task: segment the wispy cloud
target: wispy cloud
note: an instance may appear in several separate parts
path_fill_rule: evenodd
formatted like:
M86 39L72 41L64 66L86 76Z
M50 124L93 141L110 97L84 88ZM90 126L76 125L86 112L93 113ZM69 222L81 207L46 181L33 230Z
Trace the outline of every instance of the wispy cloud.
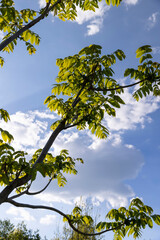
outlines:
M152 47L152 53L155 54L160 54L160 46L156 46L158 47Z
M87 25L87 30L88 28L87 35L90 36L96 34L99 32L103 24L103 19L102 18L98 18L96 19L92 21L91 21L89 25Z
M40 8L41 8L46 6L46 0L39 0L39 4Z
M39 111L30 111L26 113L21 112L17 112L9 117L12 119L7 124L3 121L0 121L0 124L3 129L7 129L14 137L13 146L17 151L17 149L27 151L30 153L32 153L37 149L41 147L41 136L46 137L42 134L45 133L48 127L48 121L50 121L54 122L55 120L56 114L50 113L49 111L45 112Z
M26 210L22 208L19 208L21 209L11 206L13 207L11 207L5 212L8 214L14 216L14 219L18 221L25 221L29 222L31 221L35 221L35 218Z
M50 214L46 215L44 217L40 218L40 224L46 225L50 225L53 224L53 223L56 219L56 215L53 215Z
M145 125L145 123L150 122L152 121L150 116L148 115L151 113L155 111L159 108L159 99L155 99L155 98L150 96L146 98L141 100L138 102L134 100L132 96L129 92L130 91L126 90L123 95L123 99L124 99L126 104L121 106L121 108L116 110L116 118L112 118L107 115L106 116L106 124L107 124L110 131L118 131L136 129L137 125L140 125L143 129Z
M106 5L105 1L103 1L99 3L99 8L94 11L96 12L90 11L82 11L78 6L77 11L77 16L76 21L78 24L82 24L87 23L87 28L88 30L86 35L91 36L89 35L93 35L99 32L103 24L103 20L105 15L107 11L109 11L110 8L111 7Z
M136 5L137 4L139 0L124 0L123 2L127 5Z
M158 20L159 12L156 12L154 13L148 18L147 23L147 29L150 30L155 26Z
M75 202L80 195L86 198L89 197L93 200L93 204L99 202L99 203L106 202L110 206L114 207L118 207L122 205L126 206L128 202L128 198L134 197L134 192L129 185L125 185L124 181L128 179L132 179L136 177L140 170L143 165L143 158L139 151L132 149L126 147L121 144L117 147L112 146L109 142L103 141L98 149L91 149L85 144L90 140L88 136L84 136L79 135L79 138L74 141L73 144L65 144L62 139L63 139L63 134L61 140L61 144L59 147L68 149L72 156L78 155L83 158L85 162L84 165L77 165L78 172L78 176L67 176L68 182L64 189L60 189L53 183L46 193L40 195L35 197L46 203L52 203L56 202L63 203L69 204ZM51 191L54 189L54 192Z
M0 31L0 40L2 40L3 39L4 35L3 31Z

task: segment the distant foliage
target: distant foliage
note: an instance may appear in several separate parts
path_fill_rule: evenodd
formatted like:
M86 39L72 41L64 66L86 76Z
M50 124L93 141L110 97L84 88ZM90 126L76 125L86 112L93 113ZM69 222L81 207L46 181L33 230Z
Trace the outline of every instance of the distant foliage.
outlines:
M29 231L26 226L23 222L20 224L19 224L16 226L13 224L8 220L5 220L1 221L0 219L0 240L40 240L42 239L39 234L38 232L39 232L38 230L33 232L29 228Z

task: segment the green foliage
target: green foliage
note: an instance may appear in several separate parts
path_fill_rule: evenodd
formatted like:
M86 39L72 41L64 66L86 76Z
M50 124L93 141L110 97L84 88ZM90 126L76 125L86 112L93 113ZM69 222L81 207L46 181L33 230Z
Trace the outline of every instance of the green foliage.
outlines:
M0 220L0 240L7 240L8 239L8 235L12 232L13 232L14 228L14 225L8 220L2 220L4 221Z
M58 125L64 123L64 130L76 126L79 131L87 128L99 138L106 138L109 133L108 129L103 125L103 120L106 112L109 116L116 117L116 108L120 108L121 104L125 104L120 96L123 92L123 87L113 78L114 72L111 66L116 63L117 59L121 61L125 59L125 55L123 51L119 49L112 54L101 55L101 46L94 44L84 48L77 54L61 59L57 59L57 64L59 71L56 81L57 81L52 90L53 95L49 96L45 101L51 111L56 111L61 119L55 122L52 126L52 130L56 129ZM84 162L81 158L74 159L70 157L67 150L62 150L58 156L54 157L51 153L47 153L42 161L39 161L42 151L42 149L37 150L30 160L26 159L26 153L22 151L16 151L10 144L13 137L9 132L0 128L2 140L0 138L0 185L8 186L12 188L12 184L22 180L24 176L28 177L29 181L12 190L16 190L19 195L29 194L29 189L32 183L36 178L38 171L43 177L47 177L51 180L56 180L60 187L65 185L67 181L64 174L68 173L77 174L75 167L76 161ZM40 39L39 35L30 30L31 26L38 22L45 17L52 11L60 20L75 20L77 16L77 7L84 11L90 10L95 11L99 6L100 0L69 0L58 2L56 0L46 1L47 8L42 8L39 12L29 9L24 9L20 11L15 9L13 0L0 0L0 29L5 35L2 41L8 43L2 50L9 53L13 51L19 39L24 42L29 53L32 54L36 52L35 45L40 44ZM104 230L114 232L114 240L121 240L126 236L132 235L135 239L141 236L142 229L148 227L153 228L153 221L160 226L160 215L153 214L153 209L143 203L140 199L137 198L132 200L128 208L113 209L105 216L110 221L100 222L93 229L93 219L87 214L83 214L83 211L77 205L73 210L72 214L66 216L70 219L70 221L79 231L92 233ZM137 100L150 94L156 96L160 96L160 64L152 61L152 50L150 45L146 45L139 48L136 52L136 57L139 58L139 65L137 69L127 68L123 76L132 78L136 80L134 84L128 86L139 84L139 88L133 93L133 97ZM14 230L12 224L5 222L0 222L1 227L0 229L1 239L40 239L39 234L32 236L23 224ZM0 118L7 122L9 119L9 115L4 109L0 109ZM119 6L122 0L106 0L106 4L115 6ZM0 64L2 68L4 63L4 59L0 56ZM4 230L5 228L8 235L2 235L2 226ZM16 34L25 27L25 31L21 31L20 35ZM11 192L8 192L5 199L10 200L6 199ZM17 36L12 40L9 39L14 36ZM35 20L39 14L39 20ZM77 240L77 234L73 235ZM16 196L12 196L12 199Z
M57 84L55 84L52 90L53 95L48 97L45 101L45 104L48 104L48 108L52 111L56 111L61 118L66 120L66 125L70 127L71 126L76 126L78 130L82 130L88 127L97 137L102 138L106 138L109 133L106 127L101 123L104 117L104 113L107 112L108 115L115 116L115 108L119 108L121 104L124 104L124 102L119 95L119 94L123 92L123 89L111 90L109 94L105 91L106 87L110 88L114 88L119 86L117 82L113 78L114 70L110 67L116 63L116 58L122 61L125 57L125 54L120 50L115 51L113 54L101 56L101 46L97 45L90 45L89 47L84 47L78 54L62 59L57 59L57 63L59 70L58 77L56 78ZM66 102L63 98L59 98L55 95L61 95L59 94L68 96ZM54 130L60 122L58 121L52 125L52 129ZM98 87L102 89L102 92L98 91Z
M92 230L93 233L96 229L99 232L106 230L107 231L111 231L111 229L114 233L114 240L122 240L122 238L131 236L135 239L141 236L142 232L142 230L146 228L148 226L149 228L153 228L153 222L154 222L159 225L160 225L160 215L153 215L153 209L150 207L144 204L139 198L134 198L131 202L127 210L125 207L121 207L118 209L113 209L111 210L107 213L106 218L111 221L110 222L106 221L107 222L99 222ZM86 225L91 226L93 222L93 220L90 216L86 215L82 215L82 209L76 206L73 210L71 215L67 215L71 220L74 225L78 225L77 224L81 225L85 224ZM63 221L66 221L65 217ZM88 230L86 233L90 233Z
M160 215L152 215L153 211L154 210L150 207L144 204L139 198L134 198L131 202L127 210L125 207L121 207L117 210L118 209L114 209L110 210L106 216L109 220L112 220L112 222L102 222L98 223L96 227L97 231L100 231L106 229L113 229L114 235L114 240L121 240L126 236L130 237L128 236L132 235L134 239L140 237L142 233L142 229L145 229L147 226L151 228L153 227L153 220L156 224L160 225Z
M97 45L91 45L82 49L78 54L61 59L57 59L57 64L59 68L59 72L56 81L57 81L52 90L53 95L49 96L45 101L51 111L56 111L61 119L55 122L52 126L53 131L64 122L62 129L63 130L76 126L78 130L88 129L99 138L106 138L109 133L107 128L102 123L106 113L113 118L116 114L116 108L120 108L121 104L125 104L120 96L123 92L123 86L120 86L117 81L113 78L114 72L111 65L115 64L117 59L121 61L126 58L122 50L117 49L113 54L101 55L101 46ZM16 192L21 195L25 193L29 195L29 189L32 183L36 178L38 171L43 177L47 177L51 180L57 180L58 186L61 187L65 185L67 181L65 174L68 173L77 174L75 167L76 161L84 162L81 158L74 159L70 157L67 150L62 150L59 155L54 157L51 153L47 153L42 161L39 161L42 151L42 149L37 150L30 160L26 160L26 153L22 151L16 151L7 143L3 143L12 141L12 136L6 131L0 128L2 139L0 142L0 185L8 186L12 182L20 179L26 176L30 176L31 183L27 182L16 188ZM92 227L90 232L106 230L114 232L114 240L121 240L126 236L132 235L135 239L141 236L142 229L148 227L153 228L153 221L160 226L160 215L153 215L153 209L143 203L139 198L132 200L128 209L122 207L117 210L113 208L106 216L111 222L99 222L94 229ZM124 75L135 79L139 85L138 90L133 95L137 100L151 93L155 96L159 96L160 74L160 64L151 61L151 49L149 45L141 47L137 51L137 56L140 57L140 64L137 70L131 68L126 70ZM71 214L66 216L70 219L71 224L78 227L83 231L88 231L87 226L93 226L93 219L87 214L83 214L80 208L76 206ZM9 119L9 114L4 110L0 108L0 118L7 122ZM33 44L36 40L35 36L31 41L32 32L28 31L29 37L31 43L27 42L31 49Z
M75 162L79 160L82 164L83 162L84 161L80 158L74 159L70 157L67 150L62 150L58 156L54 157L49 153L47 154L43 163L38 163L35 168L33 166L35 162L39 156L41 152L41 149L37 150L30 161L27 161L25 156L28 154L22 151L16 151L9 145L4 143L0 145L0 185L9 185L10 182L18 178L20 178L26 175L27 174L32 175L32 180L33 182L36 178L37 172L40 172L43 177L50 177L52 180L57 179L58 184L60 187L65 185L67 181L63 174L63 173L76 174L77 174L77 170L75 168ZM19 193L28 188L28 184L24 185L24 186L17 188L17 193Z
M93 208L92 204L87 202L84 204L82 200L79 205L76 205L71 214L72 215L68 215L78 230L85 233L94 233L95 231L96 222L97 214L94 219L90 216L93 215ZM68 228L68 226L69 225L65 224L63 230L63 234L59 239L64 240L78 240L76 239L83 240L99 240L104 238L101 236L91 236L83 235L72 230L73 229ZM63 220L66 221L65 217ZM56 238L52 239L55 240L58 238Z
M154 97L155 96L160 96L160 64L151 60L152 59L152 55L148 53L152 52L152 49L150 45L146 45L141 47L136 51L136 57L141 59L139 61L140 64L137 69L130 68L125 70L124 76L126 77L130 75L130 77L135 79L136 80L140 80L140 86L133 94L133 96L137 101L144 96L146 97L148 95L152 93Z
M8 131L4 130L1 128L0 129L0 130L3 141L1 139L0 140L0 146L3 142L4 141L10 143L12 143L10 142L14 139L13 137ZM10 121L10 117L7 111L3 109L0 109L0 119L2 119L6 122L8 122L9 119Z
M6 33L2 41L7 41L7 39L13 35L19 30L23 28L25 23L29 23L28 22L30 19L31 21L36 17L37 13L36 11L29 9L24 9L19 12L19 11L15 9L14 5L14 1L8 1L2 0L0 4L0 30ZM23 40L26 43L29 54L35 53L36 50L33 45L34 44L38 45L40 41L40 37L35 33L29 30L27 30L20 36L19 36L8 44L3 50L4 51L9 52L7 53L13 52L15 45L17 45L17 39ZM0 65L3 66L4 62L3 58L1 56L0 61ZM27 44L30 39L31 44Z
M26 153L25 153L22 151L15 151L13 147L12 147L6 143L2 143L0 146L0 185L9 185L9 183L19 177L21 177L30 170L29 163L27 163L25 157Z
M13 137L8 131L4 130L1 128L0 129L1 135L4 142L6 142L11 143L11 142L14 138Z
M77 170L75 169L75 165L76 161L81 161L79 162L83 163L83 160L80 158L74 159L70 157L67 150L63 150L59 153L61 154L54 157L53 157L51 153L48 153L45 158L43 162L44 163L39 163L35 166L37 167L32 171L33 176L32 180L35 180L37 171L40 172L43 177L49 176L48 177L52 178L52 180L57 179L57 180L59 187L63 187L66 183L67 181L63 174L63 173L72 174L77 174ZM32 160L30 162L32 168L32 166L38 158L41 152L41 149L38 149L33 156Z
M4 58L0 57L0 66L3 67L4 63Z
M9 220L5 220L1 221L0 219L0 240L23 240L21 239L28 240L40 240L41 238L38 232L39 232L38 230L33 232L29 228L29 231L26 226L22 221L22 223L17 225L17 227L15 227Z
M101 2L101 0L68 0L64 2L63 1L59 4L56 5L53 9L54 15L58 16L58 18L64 21L67 20L75 20L77 16L77 8L75 7L79 6L83 11L92 10L90 11L95 11L99 6L99 2ZM110 5L110 4L118 6L122 0L113 0L111 1L106 1L106 4ZM51 2L51 4L55 4L55 2L57 1L53 0ZM48 2L47 0L46 3Z
M63 21L68 20L75 20L77 16L77 6L81 8L84 11L90 10L91 11L95 11L99 6L99 2L102 0L73 0L61 1L59 2L55 0L51 0L49 6L47 6L49 0L46 0L46 7L42 8L39 12L31 9L23 9L19 11L14 8L15 4L13 0L6 1L8 0L1 0L0 5L0 29L5 35L1 42L6 41L20 30L27 26L29 26L17 36L13 39L7 43L7 45L2 50L9 53L13 51L16 44L17 46L17 40L19 39L25 42L29 54L32 54L36 52L36 49L33 44L38 45L40 41L39 35L29 30L32 25L26 25L30 23L35 24L45 17L47 17L50 11L55 13L53 14ZM106 0L106 4L116 6L120 4L122 0L114 0L110 1ZM0 62L1 68L4 63L4 59L0 56ZM37 17L37 13L40 15ZM34 20L39 19L36 21ZM40 17L40 19L37 18Z
M9 115L7 111L3 109L0 109L0 119L2 119L6 122L9 122L7 121L11 119L10 118Z
M113 6L117 5L115 6L119 6L122 0L106 0L106 2L108 5L112 4Z

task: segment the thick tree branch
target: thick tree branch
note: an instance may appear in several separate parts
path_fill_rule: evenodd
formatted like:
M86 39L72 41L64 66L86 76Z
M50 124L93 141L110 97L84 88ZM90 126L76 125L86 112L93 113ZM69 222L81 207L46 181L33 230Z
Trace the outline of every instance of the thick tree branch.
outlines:
M32 27L44 18L49 12L53 10L56 5L62 2L62 0L56 0L58 1L54 3L54 4L50 6L51 0L47 3L47 4L45 9L43 13L35 19L20 29L10 37L3 41L0 45L0 51L1 51L10 43L18 37L24 32Z
M124 223L120 223L119 226L113 228L107 229L101 232L97 233L85 233L76 228L72 223L72 222L68 216L66 214L59 210L55 208L47 206L39 205L33 205L21 203L19 203L15 201L9 199L5 202L7 202L17 207L21 207L35 209L41 209L50 210L55 212L59 214L65 218L66 218L71 228L78 233L86 236L95 236L100 235L107 232L119 229L120 228L124 225L125 225L125 221Z

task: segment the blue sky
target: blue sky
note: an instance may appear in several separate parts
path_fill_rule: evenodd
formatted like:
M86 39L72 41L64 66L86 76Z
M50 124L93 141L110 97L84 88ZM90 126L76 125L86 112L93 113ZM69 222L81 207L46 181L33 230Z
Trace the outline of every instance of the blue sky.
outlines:
M51 15L33 28L42 38L35 55L29 56L23 43L19 43L12 54L1 54L5 59L5 66L0 70L1 86L0 103L3 108L9 111L12 120L6 125L1 121L1 127L8 129L15 137L13 144L17 150L22 149L31 154L37 149L43 147L50 133L49 127L56 119L58 115L49 112L43 103L46 97L51 94L51 89L58 72L55 59L78 53L82 48L91 44L98 44L102 46L102 54L111 53L117 49L122 49L127 57L125 61L117 63L115 67L115 78L121 83L129 83L130 79L123 78L124 68L137 66L138 61L135 57L135 52L138 47L148 44L152 46L155 61L160 61L160 0L124 0L120 7L108 7L103 0L95 13L78 11L78 19L74 22L63 22ZM85 161L84 165L77 165L78 176L68 176L68 182L65 188L58 188L54 182L45 193L32 198L23 198L19 200L37 204L45 204L57 207L69 213L81 195L85 201L88 197L92 203L101 214L106 213L111 208L128 205L131 198L139 196L148 205L152 206L156 213L160 213L159 201L160 193L159 157L160 153L160 133L159 129L160 107L160 99L150 96L137 103L132 97L131 90L126 90L123 97L126 103L121 109L117 110L117 115L115 119L105 116L104 122L110 131L110 136L106 141L97 139L87 131L79 132L75 130L69 130L60 134L51 149L51 153L58 154L62 148L68 149L71 156L82 157ZM17 209L7 204L0 205L1 218L8 218L17 223L23 220L30 228L39 229L41 234L51 238L59 225L62 225L62 218L54 213L45 211L31 211L27 209ZM43 1L21 0L14 0L18 9L29 8L37 9L43 5ZM152 230L147 230L143 232L142 240L159 240L160 230L156 225ZM45 184L45 180L39 177L38 182L34 184L33 190L37 190ZM104 239L112 239L110 234L105 234Z

